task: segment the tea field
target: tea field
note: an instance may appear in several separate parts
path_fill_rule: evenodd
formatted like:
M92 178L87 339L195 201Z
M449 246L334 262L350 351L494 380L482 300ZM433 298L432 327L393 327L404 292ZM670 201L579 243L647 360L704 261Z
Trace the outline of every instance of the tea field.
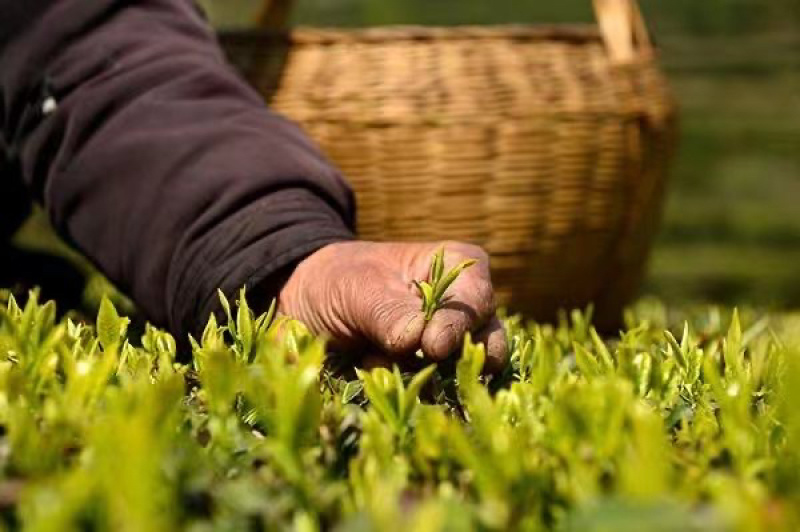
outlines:
M44 259L38 255L0 266L0 285L16 284L13 293L0 289L0 530L174 530L423 531L454 530L609 531L794 531L800 524L800 313L800 248L799 176L800 14L794 0L677 0L668 3L645 0L643 4L683 111L682 143L645 290L659 299L644 298L627 312L624 332L602 339L593 331L589 313L572 312L554 327L505 318L512 362L501 376L482 376L482 347L468 342L458 358L434 368L356 371L354 354L326 353L325 343L283 316L254 316L243 298L229 303L226 317L212 320L188 350L178 351L175 338L136 319L134 307L54 235L38 212L14 239L18 248L67 258L39 269L52 276L15 283L16 275ZM588 1L522 2L515 0L300 0L294 21L317 24L571 22L591 19ZM212 15L234 24L255 0L224 0ZM75 269L91 281L65 282ZM43 284L42 296L25 294L31 284ZM59 311L44 299L59 297Z
M512 358L507 371L491 378L482 375L483 347L468 342L457 361L406 373L396 370L353 371L353 360L344 355L325 356L324 340L312 338L300 324L272 314L254 316L241 296L219 323L213 317L190 353L178 353L172 336L148 326L141 336L127 333L128 321L104 298L96 320L88 322L75 315L57 321L54 304L38 302L35 292L23 302L4 294L0 319L0 525L7 530L298 530L387 531L398 530L764 531L797 530L800 515L800 316L762 316L710 308L675 313L654 302L642 303L628 313L625 333L603 340L591 328L589 315L574 312L557 326L528 325L513 317L506 320Z

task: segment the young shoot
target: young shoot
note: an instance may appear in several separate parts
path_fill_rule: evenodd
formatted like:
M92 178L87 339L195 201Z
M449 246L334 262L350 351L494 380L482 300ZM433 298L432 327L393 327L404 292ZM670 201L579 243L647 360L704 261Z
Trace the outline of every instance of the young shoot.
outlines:
M476 259L465 260L444 274L444 248L440 248L434 255L430 269L428 281L414 281L423 299L423 304L422 309L425 314L425 320L430 321L436 311L442 307L444 294L447 290L463 271L477 263Z

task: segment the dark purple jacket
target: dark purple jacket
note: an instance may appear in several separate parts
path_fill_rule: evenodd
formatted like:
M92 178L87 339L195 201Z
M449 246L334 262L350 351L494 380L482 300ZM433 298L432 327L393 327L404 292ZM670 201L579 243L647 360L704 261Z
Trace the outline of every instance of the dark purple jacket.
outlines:
M0 0L0 196L23 182L30 194L44 205L55 227L136 301L147 317L181 337L197 330L217 304L215 292L218 287L231 294L245 284L263 301L273 298L295 263L326 244L353 238L354 201L347 183L296 126L266 109L260 97L238 77L224 59L211 30L191 0Z

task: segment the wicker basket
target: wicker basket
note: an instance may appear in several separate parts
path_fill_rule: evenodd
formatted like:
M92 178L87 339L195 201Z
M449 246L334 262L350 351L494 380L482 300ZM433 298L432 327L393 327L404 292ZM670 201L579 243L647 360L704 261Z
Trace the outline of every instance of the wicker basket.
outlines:
M613 325L638 287L660 213L667 163L674 144L675 109L636 5L632 0L595 0L600 27L540 27L518 26L437 28L402 27L349 30L298 29L286 34L225 34L220 37L230 58L276 109L303 125L352 183L357 195L359 237L374 240L460 240L480 244L490 252L499 303L538 319L552 319L559 308L583 307L594 302L599 325Z

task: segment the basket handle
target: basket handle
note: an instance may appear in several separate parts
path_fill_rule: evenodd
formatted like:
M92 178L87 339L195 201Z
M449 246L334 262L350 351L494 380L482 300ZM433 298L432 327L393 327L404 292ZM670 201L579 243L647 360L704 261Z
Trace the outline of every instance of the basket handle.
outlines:
M613 62L623 64L650 57L653 53L653 46L642 13L636 0L593 0L594 7L600 30Z
M653 46L642 13L636 0L592 0L602 36L605 42L612 60L617 63L628 63L651 56L653 52ZM295 0L261 0L261 7L257 20L257 26L262 29L279 30L285 29Z
M282 30L286 28L293 5L294 0L261 0L261 7L256 20L258 28L273 30Z

